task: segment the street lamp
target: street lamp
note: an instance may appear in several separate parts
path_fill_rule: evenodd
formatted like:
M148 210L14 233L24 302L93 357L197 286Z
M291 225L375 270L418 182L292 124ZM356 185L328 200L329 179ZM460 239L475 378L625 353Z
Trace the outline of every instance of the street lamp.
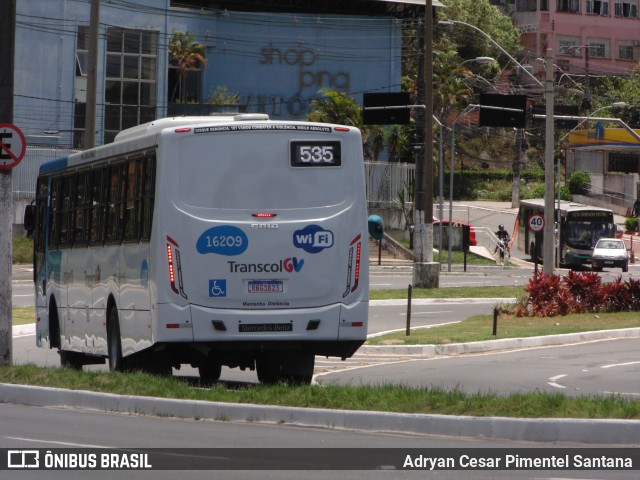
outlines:
M595 117L595 114L602 110L614 108L623 108L627 106L627 102L615 102L610 105L607 105L599 108L586 117L582 118L582 120L573 128L568 132L559 140L558 139L557 145L560 145L572 132L576 130L586 122L591 120L592 121L606 121L606 119ZM620 119L609 119L619 124L618 120Z
M466 60L459 64L458 67L459 67L467 63L471 63L472 62L480 64L485 64L495 62L495 59L492 57L480 56L470 59Z
M482 35L488 40L497 48L503 53L512 61L517 65L529 76L535 81L538 86L543 87L545 86L530 72L525 68L514 58L501 46L486 33L477 27L471 24L462 21L454 20L443 20L438 22L439 24L451 26L457 24L464 25L468 27L473 29Z
M439 21L439 24L446 25L460 24L471 28L482 35L511 60L540 87L544 89L546 109L545 159L545 180L544 213L545 223L543 233L543 270L545 274L553 274L554 247L553 243L554 227L553 223L554 211L554 120L553 105L554 101L553 82L553 72L551 68L546 68L546 76L544 85L530 71L525 68L502 47L486 33L477 27L465 22L454 20L447 21ZM551 65L552 57L552 49L546 49L546 66Z

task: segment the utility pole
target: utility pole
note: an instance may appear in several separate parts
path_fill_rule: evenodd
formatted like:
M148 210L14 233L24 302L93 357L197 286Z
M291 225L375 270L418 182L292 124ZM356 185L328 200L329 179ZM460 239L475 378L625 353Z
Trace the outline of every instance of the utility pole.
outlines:
M518 208L520 204L519 200L521 177L521 169L523 164L524 130L523 128L516 128L516 153L514 162L512 166L513 174L513 186L511 208Z
M0 366L12 364L12 225L11 221L13 205L11 174L11 170L0 170ZM4 0L0 19L0 64L4 72L0 77L0 124L13 124L14 69L15 43L16 0Z
M553 80L552 55L552 49L547 49L546 56L546 72L545 91L546 113L545 159L544 160L545 168L544 219L545 223L543 229L543 273L550 275L554 273L555 254L554 235L554 149L555 142L554 135L554 103ZM523 222L528 219L522 219Z
M85 138L84 145L85 149L93 148L95 145L96 121L97 71L98 46L99 22L99 0L91 0L88 49L88 64L87 81L86 104L85 133Z
M424 155L421 178L417 179L416 192L416 205L414 221L414 251L413 286L417 288L437 288L439 284L439 274L440 264L433 262L433 125L433 22L433 0L425 0L424 29L424 58L423 77L425 97L424 102L425 107L424 122Z

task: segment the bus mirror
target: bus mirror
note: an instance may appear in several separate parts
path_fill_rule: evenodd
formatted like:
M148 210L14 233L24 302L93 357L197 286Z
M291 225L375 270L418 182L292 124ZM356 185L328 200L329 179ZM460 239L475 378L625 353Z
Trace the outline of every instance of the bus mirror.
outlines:
M381 217L377 215L371 215L368 219L368 231L370 236L375 240L380 240L383 238L384 230L383 221Z
M35 205L27 205L25 208L23 223L24 228L27 234L27 237L32 237L35 226Z

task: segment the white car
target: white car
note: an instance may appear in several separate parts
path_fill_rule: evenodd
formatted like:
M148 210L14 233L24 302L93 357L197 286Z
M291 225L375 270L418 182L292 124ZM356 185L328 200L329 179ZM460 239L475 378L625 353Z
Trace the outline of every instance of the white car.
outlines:
M597 242L592 255L592 270L597 271L601 271L605 267L620 267L623 272L628 272L628 267L629 259L625 243L622 239L608 238L602 238Z

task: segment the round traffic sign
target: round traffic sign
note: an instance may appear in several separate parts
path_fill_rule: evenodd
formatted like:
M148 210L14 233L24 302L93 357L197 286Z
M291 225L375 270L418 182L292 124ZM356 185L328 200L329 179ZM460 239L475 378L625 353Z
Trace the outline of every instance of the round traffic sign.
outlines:
M14 125L10 124L0 124L0 170L8 170L13 168L18 165L23 158L26 152L26 141L24 135L20 129Z
M539 214L534 214L529 217L528 222L529 229L534 232L540 232L543 230L545 222L544 219L543 215Z

